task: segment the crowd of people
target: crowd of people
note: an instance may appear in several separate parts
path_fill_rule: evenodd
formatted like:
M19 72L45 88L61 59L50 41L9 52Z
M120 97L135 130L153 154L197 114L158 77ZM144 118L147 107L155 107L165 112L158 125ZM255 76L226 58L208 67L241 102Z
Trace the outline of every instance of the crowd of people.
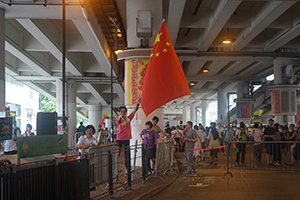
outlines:
M149 174L154 173L157 144L164 142L172 142L175 152L183 152L187 163L187 168L191 177L196 175L195 167L202 161L205 161L205 155L207 150L209 153L209 164L213 165L217 165L218 161L218 154L224 150L227 146L229 151L233 146L236 154L235 159L235 165L245 164L245 155L247 152L247 145L252 145L253 156L257 164L262 164L262 152L266 151L266 165L272 165L276 166L284 164L293 166L295 161L298 161L300 157L300 144L292 142L295 141L300 141L300 121L297 128L294 124L286 125L275 124L273 119L269 119L267 127L257 123L248 128L244 122L240 122L238 127L227 126L223 126L219 123L211 122L209 127L205 127L201 124L195 125L189 120L185 125L179 125L172 127L167 124L164 130L158 126L159 118L155 116L149 121L145 122L145 129L141 130L140 135L146 151L145 161L147 170ZM118 144L120 156L122 146L125 150L125 160L130 160L130 152L128 149L132 138L131 131L131 121L139 108L140 99L133 111L127 117L127 108L124 106L120 107L120 115L116 120L116 141ZM79 155L82 151L82 149L107 143L112 141L108 129L99 127L97 132L92 124L85 127L82 122L77 131L82 131L83 135L78 140L77 145L79 149ZM18 127L14 128L12 139L4 141L4 154L9 155L17 154L17 137L28 136L33 136L36 134L32 130L32 126L27 123L26 130L23 134ZM126 170L130 167L125 162Z
M218 153L221 152L225 152L223 147L228 147L228 154L230 154L230 148L234 147L236 165L245 165L245 155L247 151L247 145L252 145L253 156L257 164L262 164L262 153L265 149L266 155L266 162L265 164L269 166L274 165L276 166L284 164L293 166L295 161L300 160L300 145L296 143L293 143L293 141L300 141L300 121L297 129L294 124L286 125L274 124L274 120L270 119L266 127L261 124L255 122L253 126L247 127L244 122L240 122L238 127L227 126L223 126L219 123L211 122L209 127L204 128L201 123L192 127L192 122L188 122L184 125L174 127L170 127L167 125L165 130L174 141L176 152L184 152L187 163L187 167L190 175L195 174L195 166L200 164L198 163L205 160L205 151L209 151L210 160L209 164L217 165ZM292 141L291 144L285 141Z

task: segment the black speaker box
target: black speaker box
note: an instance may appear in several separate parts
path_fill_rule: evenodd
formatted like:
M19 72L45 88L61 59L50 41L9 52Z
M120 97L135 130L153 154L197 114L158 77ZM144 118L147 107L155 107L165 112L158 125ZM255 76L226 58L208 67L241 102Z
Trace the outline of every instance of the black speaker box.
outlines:
M37 135L57 135L57 113L55 112L38 112L37 115Z

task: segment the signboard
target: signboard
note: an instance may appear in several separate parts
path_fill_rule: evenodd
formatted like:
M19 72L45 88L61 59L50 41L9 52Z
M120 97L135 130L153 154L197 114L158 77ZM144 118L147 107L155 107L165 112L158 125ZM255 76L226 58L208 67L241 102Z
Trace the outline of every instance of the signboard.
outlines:
M19 137L17 138L18 150L18 159L23 158L40 156L58 153L66 153L68 149L67 147L68 141L68 135L42 135L40 136Z
M175 120L179 121L183 121L183 117L175 117L173 118L174 122Z
M275 114L280 114L280 91L278 90L275 90L271 91L271 97L272 113Z
M237 102L236 108L236 112L237 118L242 118L246 119L247 118L251 118L251 102Z
M12 122L13 118L9 117L5 118L0 118L0 140L11 140L12 138Z

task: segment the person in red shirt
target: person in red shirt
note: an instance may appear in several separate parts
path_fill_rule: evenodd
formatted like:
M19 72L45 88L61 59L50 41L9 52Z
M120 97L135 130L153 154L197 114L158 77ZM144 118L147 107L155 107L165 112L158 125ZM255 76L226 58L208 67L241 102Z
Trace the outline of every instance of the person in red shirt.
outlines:
M128 146L129 148L130 143L130 139L132 139L131 130L131 121L133 118L139 107L139 106L141 99L139 99L132 113L128 116L127 115L127 109L125 106L121 106L120 109L120 116L118 116L116 120L118 131L116 140L118 144L119 151L119 155L120 157L121 149L124 145L125 151L125 161L130 160L130 152ZM129 167L127 162L125 162L126 171L127 171Z

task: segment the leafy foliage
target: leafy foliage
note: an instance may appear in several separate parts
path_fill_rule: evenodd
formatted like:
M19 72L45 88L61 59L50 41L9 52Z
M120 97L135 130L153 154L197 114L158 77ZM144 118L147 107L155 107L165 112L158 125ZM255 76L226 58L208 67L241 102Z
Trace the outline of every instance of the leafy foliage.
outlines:
M43 111L44 112L52 112L56 111L56 103L50 99L41 94L39 94L39 109Z

